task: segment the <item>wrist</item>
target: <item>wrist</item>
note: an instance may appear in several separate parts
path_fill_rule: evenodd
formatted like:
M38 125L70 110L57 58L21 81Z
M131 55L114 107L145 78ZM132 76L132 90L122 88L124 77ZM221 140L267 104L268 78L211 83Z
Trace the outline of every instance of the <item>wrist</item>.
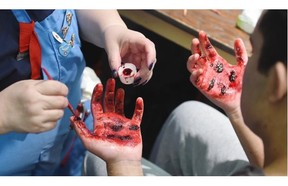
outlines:
M114 37L115 34L119 35L119 32L120 34L123 30L126 31L128 29L126 25L124 24L118 23L114 23L116 24L111 24L106 26L102 31L102 37L104 41L105 44L105 39L106 41L108 37L110 40L111 35L114 39L113 35Z
M122 160L124 161L110 162L106 162L107 166L107 171L109 176L143 176L143 172L141 164L141 161L137 161Z
M113 29L113 32L118 32L117 28L118 30L120 28L121 29L125 29L125 30L129 28L123 23L124 24L120 23L112 23L114 24L110 24L105 27L102 32L104 36L106 32L107 33L109 30Z
M240 107L241 106L237 107L231 110L227 111L224 112L227 114L227 116L232 123L232 124L243 123L243 119L242 112Z
M242 114L240 106L236 107L232 109L226 110L228 109L224 110L226 114L229 118L231 117L232 118L236 118L242 116Z

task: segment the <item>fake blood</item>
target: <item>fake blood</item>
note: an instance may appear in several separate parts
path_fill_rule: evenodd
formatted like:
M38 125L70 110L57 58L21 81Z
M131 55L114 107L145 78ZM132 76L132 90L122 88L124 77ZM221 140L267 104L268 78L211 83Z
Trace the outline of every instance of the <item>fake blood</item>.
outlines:
M205 53L207 57L201 55L201 52L199 44L197 46L195 52L199 54L199 59L192 68L196 69L202 69L203 73L196 78L195 83L199 88L207 94L215 98L220 98L226 100L233 100L235 95L241 91L242 87L242 82L244 70L247 62L242 58L244 50L240 46L241 44L239 40L235 42L237 65L231 65L224 59L220 56L218 54L214 48L211 44L206 34L202 33L198 35L202 47L205 48Z
M128 76L132 73L132 70L128 68L126 68L125 70L124 68L123 75Z
M103 123L103 125L96 125L92 134L92 132L86 133L85 130L86 126L85 123L80 120L74 122L78 127L83 129L83 133L79 135L84 135L86 139L87 138L91 138L96 140L100 140L107 141L111 143L115 143L119 145L127 146L135 146L141 142L141 138L140 129L139 125L133 124L133 120L128 121L128 119L120 116L114 113L106 113L105 114L105 119L102 119L100 115L98 121ZM107 114L110 116L108 117L107 118Z
M81 113L83 113L83 108L79 104L75 112L76 114L73 118L71 122L71 126L77 128L78 134L82 137L86 139L91 139L91 142L96 141L103 141L123 146L130 146L134 147L142 142L140 127L141 122L143 113L143 100L140 98L136 100L136 104L134 114L131 120L126 118L124 114L124 89L118 89L115 96L115 80L110 78L107 82L106 89L104 96L103 104L102 105L103 84L97 84L93 92L91 102L91 106L94 122L94 127L93 131L88 130L83 120L80 116ZM114 104L114 97L116 102Z
M242 68L238 67L239 68L234 68L229 64L223 62L219 58L216 63L215 61L214 63L209 61L210 65L202 66L204 73L200 75L197 82L196 83L200 88L208 94L213 96L214 97L221 97L225 96L228 97L235 94L236 91L242 91L236 87L241 87L240 85L242 82L242 78L237 75L242 73Z
M135 122L115 113L105 113L105 117L98 116L97 122L103 123L102 127L101 125L96 125L94 131L95 137L97 137L100 139L108 141L113 143L117 143L119 145L127 145L134 146L140 143L141 141L140 131L140 127L134 123L137 123Z

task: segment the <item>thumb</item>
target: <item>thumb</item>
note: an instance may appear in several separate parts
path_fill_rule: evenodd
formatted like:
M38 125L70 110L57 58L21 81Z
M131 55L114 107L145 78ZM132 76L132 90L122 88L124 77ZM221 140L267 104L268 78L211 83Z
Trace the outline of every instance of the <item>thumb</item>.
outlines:
M121 59L119 46L116 44L112 44L107 46L106 50L108 57L109 65L112 72L112 76L114 77L118 77L117 70L118 72L118 68L121 66ZM117 74L114 74L115 73Z
M84 122L78 119L74 116L70 117L71 126L75 131L83 143L85 147L87 143L87 140L91 138L93 136L91 132L92 131L89 131Z

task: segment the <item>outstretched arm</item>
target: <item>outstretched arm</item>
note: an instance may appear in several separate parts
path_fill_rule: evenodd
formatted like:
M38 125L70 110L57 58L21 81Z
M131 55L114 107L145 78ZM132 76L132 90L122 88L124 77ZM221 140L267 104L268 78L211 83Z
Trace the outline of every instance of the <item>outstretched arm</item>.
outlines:
M249 129L244 122L240 106L240 101L242 90L242 81L245 68L248 61L248 58L245 47L241 39L235 39L234 48L237 64L235 65L230 64L220 56L210 42L205 32L201 31L199 34L199 39L193 39L191 49L192 54L188 59L187 64L187 68L191 74L190 79L191 83L196 87L210 100L225 111L230 120L251 164L259 167L263 167L264 161L264 154L262 140Z
M142 98L137 98L134 114L131 119L125 117L124 112L124 89L118 89L115 96L115 80L111 78L107 82L102 105L103 84L97 84L93 92L91 103L91 107L94 120L94 131L89 131L86 127L83 117L79 117L82 115L85 117L83 113L83 107L79 105L76 111L76 116L71 117L72 128L73 127L83 143L86 149L103 159L106 162L107 166L108 175L143 175L141 164L142 150L142 140L140 126L144 108L144 104Z

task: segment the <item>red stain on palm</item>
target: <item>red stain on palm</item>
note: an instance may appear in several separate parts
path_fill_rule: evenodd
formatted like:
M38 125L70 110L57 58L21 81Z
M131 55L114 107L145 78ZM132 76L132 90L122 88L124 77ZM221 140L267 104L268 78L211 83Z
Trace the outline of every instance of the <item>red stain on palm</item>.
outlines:
M202 68L203 72L196 79L195 83L197 87L207 94L215 98L225 100L233 100L235 95L242 91L242 82L244 70L248 59L243 59L243 56L245 56L245 47L242 46L243 44L240 39L236 40L234 45L237 63L237 65L231 65L224 59L220 56L210 42L205 32L199 32L199 39L200 45L196 43L193 49L192 47L194 53L198 53L200 57L195 63L193 63L192 69L197 70ZM200 46L204 52L204 55L202 55Z
M118 89L115 97L115 80L110 78L107 82L106 87L104 98L104 102L102 105L103 84L97 84L92 95L91 106L94 122L94 128L93 132L89 131L79 115L82 111L81 109L81 105L78 106L76 112L78 117L71 117L71 121L73 128L77 127L76 129L81 138L87 139L93 142L99 140L126 146L135 146L142 142L141 134L140 125L142 119L143 111L144 106L142 98L137 98L134 114L131 119L126 118L124 114L124 89Z

